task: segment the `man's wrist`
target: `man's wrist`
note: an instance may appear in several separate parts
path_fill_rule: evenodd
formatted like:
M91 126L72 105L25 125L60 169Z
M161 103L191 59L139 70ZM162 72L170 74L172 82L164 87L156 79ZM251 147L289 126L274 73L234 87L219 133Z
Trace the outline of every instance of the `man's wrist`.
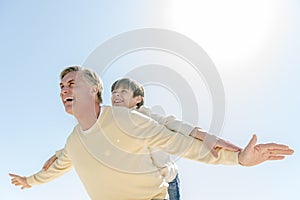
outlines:
M244 166L250 166L245 163L244 164L242 160L244 159L241 159L241 156L243 155L241 155L243 150L240 150L238 153L238 161L239 165Z

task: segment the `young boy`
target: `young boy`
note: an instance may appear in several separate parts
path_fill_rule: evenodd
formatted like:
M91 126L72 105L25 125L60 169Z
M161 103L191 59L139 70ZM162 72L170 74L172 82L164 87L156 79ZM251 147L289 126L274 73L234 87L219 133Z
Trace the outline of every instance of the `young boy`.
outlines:
M132 79L127 78L123 78L114 82L111 88L111 102L113 106L123 106L132 109L134 109L141 113L146 115L161 124L163 124L170 130L178 132L187 136L192 136L198 139L206 141L206 145L211 148L211 152L217 157L217 152L213 149L220 147L228 149L232 151L237 151L241 149L225 141L207 133L199 128L195 128L195 127L182 121L176 120L176 118L172 116L164 117L157 114L152 113L150 109L144 106L144 90L143 86L136 81ZM151 149L151 155L154 165L157 166L164 178L169 183L168 192L170 200L179 200L180 198L179 180L178 173L178 168L171 158L169 154L155 149Z

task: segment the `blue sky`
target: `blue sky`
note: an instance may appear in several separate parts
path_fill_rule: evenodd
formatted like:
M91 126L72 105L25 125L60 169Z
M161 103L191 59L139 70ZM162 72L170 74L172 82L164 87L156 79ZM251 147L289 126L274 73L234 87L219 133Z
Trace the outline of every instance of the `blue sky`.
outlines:
M283 161L265 163L256 167L226 166L213 166L182 159L178 161L183 199L194 200L201 199L226 199L241 200L256 199L277 200L285 198L291 200L299 199L298 188L300 178L298 155L300 140L298 132L300 101L299 87L300 83L299 53L300 47L300 9L298 1L239 1L235 0L223 1L160 1L156 0L132 1L52 1L44 2L31 0L27 1L10 1L2 0L0 4L0 49L2 74L0 88L1 93L0 106L0 117L2 130L0 144L2 159L0 163L0 190L1 198L9 200L21 199L25 200L46 199L88 199L87 195L74 171L50 183L23 191L11 185L7 173L12 172L23 175L29 175L39 170L46 159L64 145L66 139L76 122L73 118L65 113L59 98L59 73L66 66L84 63L92 51L105 41L118 34L140 28L161 28L175 31L188 37L198 43L214 61L224 85L226 98L226 117L221 136L240 146L245 146L253 133L258 135L259 143L276 142L288 144L296 150L295 154ZM159 93L159 97L155 96L153 91L155 87L148 87L147 103L151 106L161 104L165 111L180 117L180 108L170 94ZM205 128L209 127L211 109L208 97L197 97L199 105L199 125ZM105 87L104 102L109 105L109 87L113 80L123 74L113 73L103 77ZM129 59L121 61L128 66Z

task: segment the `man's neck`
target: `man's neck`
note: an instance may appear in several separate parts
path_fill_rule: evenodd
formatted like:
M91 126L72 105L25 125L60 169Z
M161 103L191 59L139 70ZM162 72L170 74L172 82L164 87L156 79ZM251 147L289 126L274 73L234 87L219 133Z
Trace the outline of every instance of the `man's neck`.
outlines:
M85 112L78 116L76 116L76 120L77 119L80 126L83 131L87 130L93 126L96 122L99 116L101 111L101 107L100 106L96 106L95 109L91 110L85 110Z

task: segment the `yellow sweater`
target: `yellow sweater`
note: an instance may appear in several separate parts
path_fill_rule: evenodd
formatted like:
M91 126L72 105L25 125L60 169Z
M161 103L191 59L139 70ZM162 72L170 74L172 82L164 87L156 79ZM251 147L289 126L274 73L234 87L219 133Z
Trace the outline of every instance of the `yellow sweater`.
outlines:
M165 199L167 196L167 184L156 167L153 163L149 154L149 147L162 149L168 153L177 155L197 161L213 164L238 164L238 153L224 150L219 150L219 156L216 160L211 154L201 155L204 147L203 142L196 139L173 132L149 118L135 111L122 107L103 107L101 115L93 127L89 128L88 132L83 132L78 125L74 129L68 138L64 149L56 160L47 171L41 171L29 177L27 182L31 185L40 184L53 180L68 171L74 167L89 195L94 200L136 200Z

